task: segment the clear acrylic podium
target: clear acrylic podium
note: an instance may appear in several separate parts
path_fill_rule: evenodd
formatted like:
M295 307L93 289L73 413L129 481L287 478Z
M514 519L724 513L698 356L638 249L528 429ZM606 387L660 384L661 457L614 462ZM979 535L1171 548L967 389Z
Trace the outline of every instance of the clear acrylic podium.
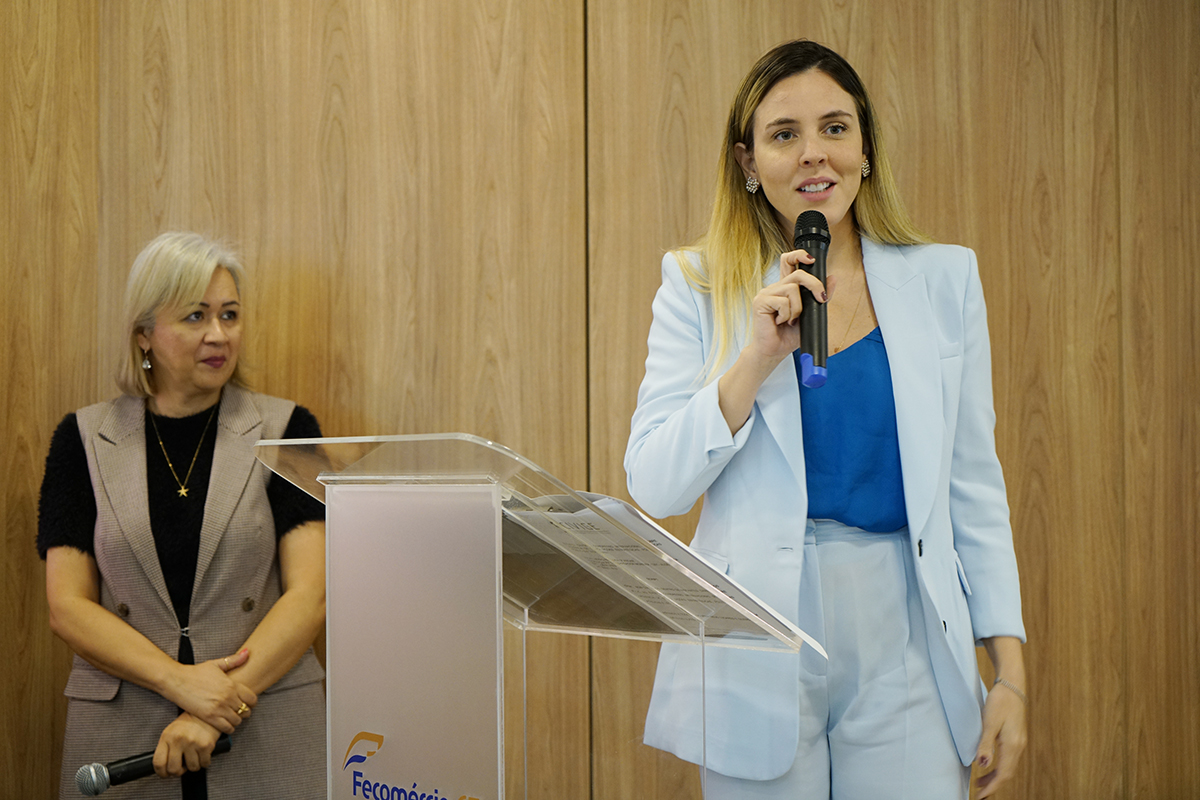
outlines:
M824 653L816 642L628 504L614 498L577 492L508 448L467 434L261 441L256 454L265 465L327 505L327 737L330 798L402 798L412 800L523 800L527 796L523 746L505 748L506 737L523 745L528 734L524 709L525 631L541 631L798 652L805 643ZM504 621L520 631L520 653L505 652Z

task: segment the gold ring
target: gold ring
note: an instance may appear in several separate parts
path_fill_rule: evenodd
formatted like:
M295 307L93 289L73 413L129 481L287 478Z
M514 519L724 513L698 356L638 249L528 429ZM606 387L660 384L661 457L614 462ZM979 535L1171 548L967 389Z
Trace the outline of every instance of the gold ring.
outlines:
M250 708L244 701L235 712L240 716L250 712Z
M229 662L228 657L224 657L223 662L224 660L225 667L227 671L229 668Z

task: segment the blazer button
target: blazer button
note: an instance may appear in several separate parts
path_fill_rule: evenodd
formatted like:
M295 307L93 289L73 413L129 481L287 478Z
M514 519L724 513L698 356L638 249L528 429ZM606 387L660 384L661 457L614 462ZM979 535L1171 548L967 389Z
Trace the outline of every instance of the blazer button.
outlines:
M117 613L120 617L124 618L129 615L129 607L124 603L119 603L116 608Z
M242 602L241 607L244 612L251 612L255 606L255 602L253 598L247 597Z

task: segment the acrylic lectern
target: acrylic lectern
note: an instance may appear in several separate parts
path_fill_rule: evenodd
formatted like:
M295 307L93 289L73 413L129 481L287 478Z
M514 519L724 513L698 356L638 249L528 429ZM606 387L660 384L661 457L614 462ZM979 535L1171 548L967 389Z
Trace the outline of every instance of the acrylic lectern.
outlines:
M798 652L802 645L821 646L627 503L614 498L578 492L504 446L463 434L260 441L256 454L265 465L327 505L327 730L329 797L417 800L502 800L523 800L527 795L524 763L505 753L505 741L529 737L524 710L525 633L540 631ZM504 622L519 630L519 653L505 652Z

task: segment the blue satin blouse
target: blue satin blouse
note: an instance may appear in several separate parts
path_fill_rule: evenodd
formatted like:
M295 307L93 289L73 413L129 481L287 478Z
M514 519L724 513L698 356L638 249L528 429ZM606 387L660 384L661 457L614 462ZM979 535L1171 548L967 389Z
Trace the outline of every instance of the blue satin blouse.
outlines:
M825 384L815 389L800 385L800 404L808 495L808 516L813 519L830 519L871 532L888 533L907 525L891 372L881 330L877 326L871 333L844 350L827 358L828 376ZM798 350L794 355L798 376L800 368Z

